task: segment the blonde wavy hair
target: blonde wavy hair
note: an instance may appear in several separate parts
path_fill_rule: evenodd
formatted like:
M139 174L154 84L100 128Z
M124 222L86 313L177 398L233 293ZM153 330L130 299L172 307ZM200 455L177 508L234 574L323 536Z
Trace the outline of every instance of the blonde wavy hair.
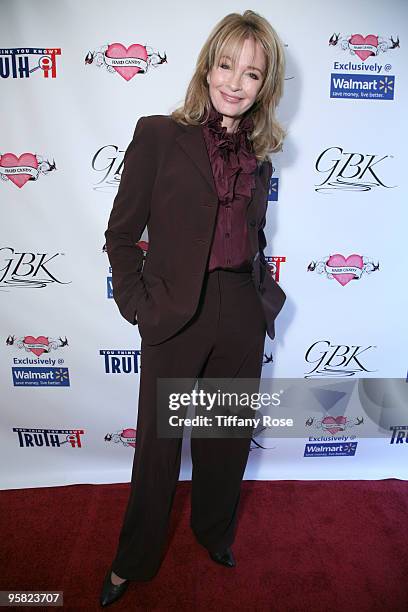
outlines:
M252 107L245 114L251 114L254 124L254 128L250 137L258 162L268 160L268 154L282 149L282 145L287 132L276 120L276 109L283 94L285 67L284 47L277 33L267 20L252 10L246 10L243 14L235 13L228 14L214 27L202 48L197 59L195 72L188 86L183 104L169 115L177 122L184 125L201 125L207 117L211 107L209 88L206 78L208 73L219 61L222 56L227 54L231 57L234 66L246 38L250 38L259 43L265 54L266 70L263 84Z

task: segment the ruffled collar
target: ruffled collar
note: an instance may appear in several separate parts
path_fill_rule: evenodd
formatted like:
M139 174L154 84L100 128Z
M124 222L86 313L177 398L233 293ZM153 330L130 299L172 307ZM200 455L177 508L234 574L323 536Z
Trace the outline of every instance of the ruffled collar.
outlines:
M223 118L223 114L216 110L212 102L210 108L205 124L210 129L224 138L228 138L234 141L238 140L238 137L243 133L247 135L253 130L253 120L250 114L247 115L240 120L237 130L231 133L227 132L227 128L221 125Z
M241 119L236 132L231 133L227 132L227 128L221 125L223 115L211 104L210 110L203 125L203 131L213 171L219 199L222 205L229 205L237 194L250 198L252 197L252 191L255 187L255 179L254 174L257 167L257 160L253 150L252 142L247 138L253 129L253 120L250 114Z

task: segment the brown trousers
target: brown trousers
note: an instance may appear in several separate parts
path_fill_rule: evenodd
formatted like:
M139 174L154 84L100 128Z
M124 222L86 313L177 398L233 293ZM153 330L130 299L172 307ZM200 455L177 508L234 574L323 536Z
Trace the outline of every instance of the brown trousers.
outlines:
M141 344L141 371L136 439L130 494L112 570L121 577L133 580L150 580L158 571L162 562L169 520L180 469L182 439L157 437L156 387L157 378L246 378L259 379L261 375L266 328L265 316L249 272L237 272L218 269L206 274L198 308L192 319L174 336L158 345ZM226 439L191 436L192 484L190 525L198 542L209 550L216 551L231 545L234 539L241 483L247 462L251 437Z

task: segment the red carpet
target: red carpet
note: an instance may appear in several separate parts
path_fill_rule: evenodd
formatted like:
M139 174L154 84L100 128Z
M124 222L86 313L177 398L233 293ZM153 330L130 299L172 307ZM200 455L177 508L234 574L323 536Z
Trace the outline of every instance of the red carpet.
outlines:
M243 481L238 531L233 548L238 567L231 569L216 565L195 539L189 527L190 482L179 482L169 532L169 547L159 574L149 583L132 583L123 598L106 609L119 610L194 610L205 611L234 610L292 612L385 612L406 612L408 608L408 482L391 479L378 481ZM128 484L113 485L87 485L2 491L1 568L0 589L60 590L64 592L64 610L101 610L98 601L102 580L114 554L129 488Z

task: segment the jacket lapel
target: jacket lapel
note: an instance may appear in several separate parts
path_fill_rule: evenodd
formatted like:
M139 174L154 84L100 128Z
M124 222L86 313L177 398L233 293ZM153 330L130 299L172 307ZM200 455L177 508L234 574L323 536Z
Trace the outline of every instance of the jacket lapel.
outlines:
M216 198L218 197L212 171L211 164L208 154L201 125L193 125L185 126L179 124L182 130L181 134L175 139L185 152L190 158L203 176ZM260 185L262 187L260 176L260 171L261 165L258 164L255 173L255 188L252 189L251 197L247 205L247 215L251 214L254 201L254 195Z
M191 126L180 126L183 131L176 139L176 140L197 167L210 187L214 195L218 197L211 166L201 126L189 125Z

